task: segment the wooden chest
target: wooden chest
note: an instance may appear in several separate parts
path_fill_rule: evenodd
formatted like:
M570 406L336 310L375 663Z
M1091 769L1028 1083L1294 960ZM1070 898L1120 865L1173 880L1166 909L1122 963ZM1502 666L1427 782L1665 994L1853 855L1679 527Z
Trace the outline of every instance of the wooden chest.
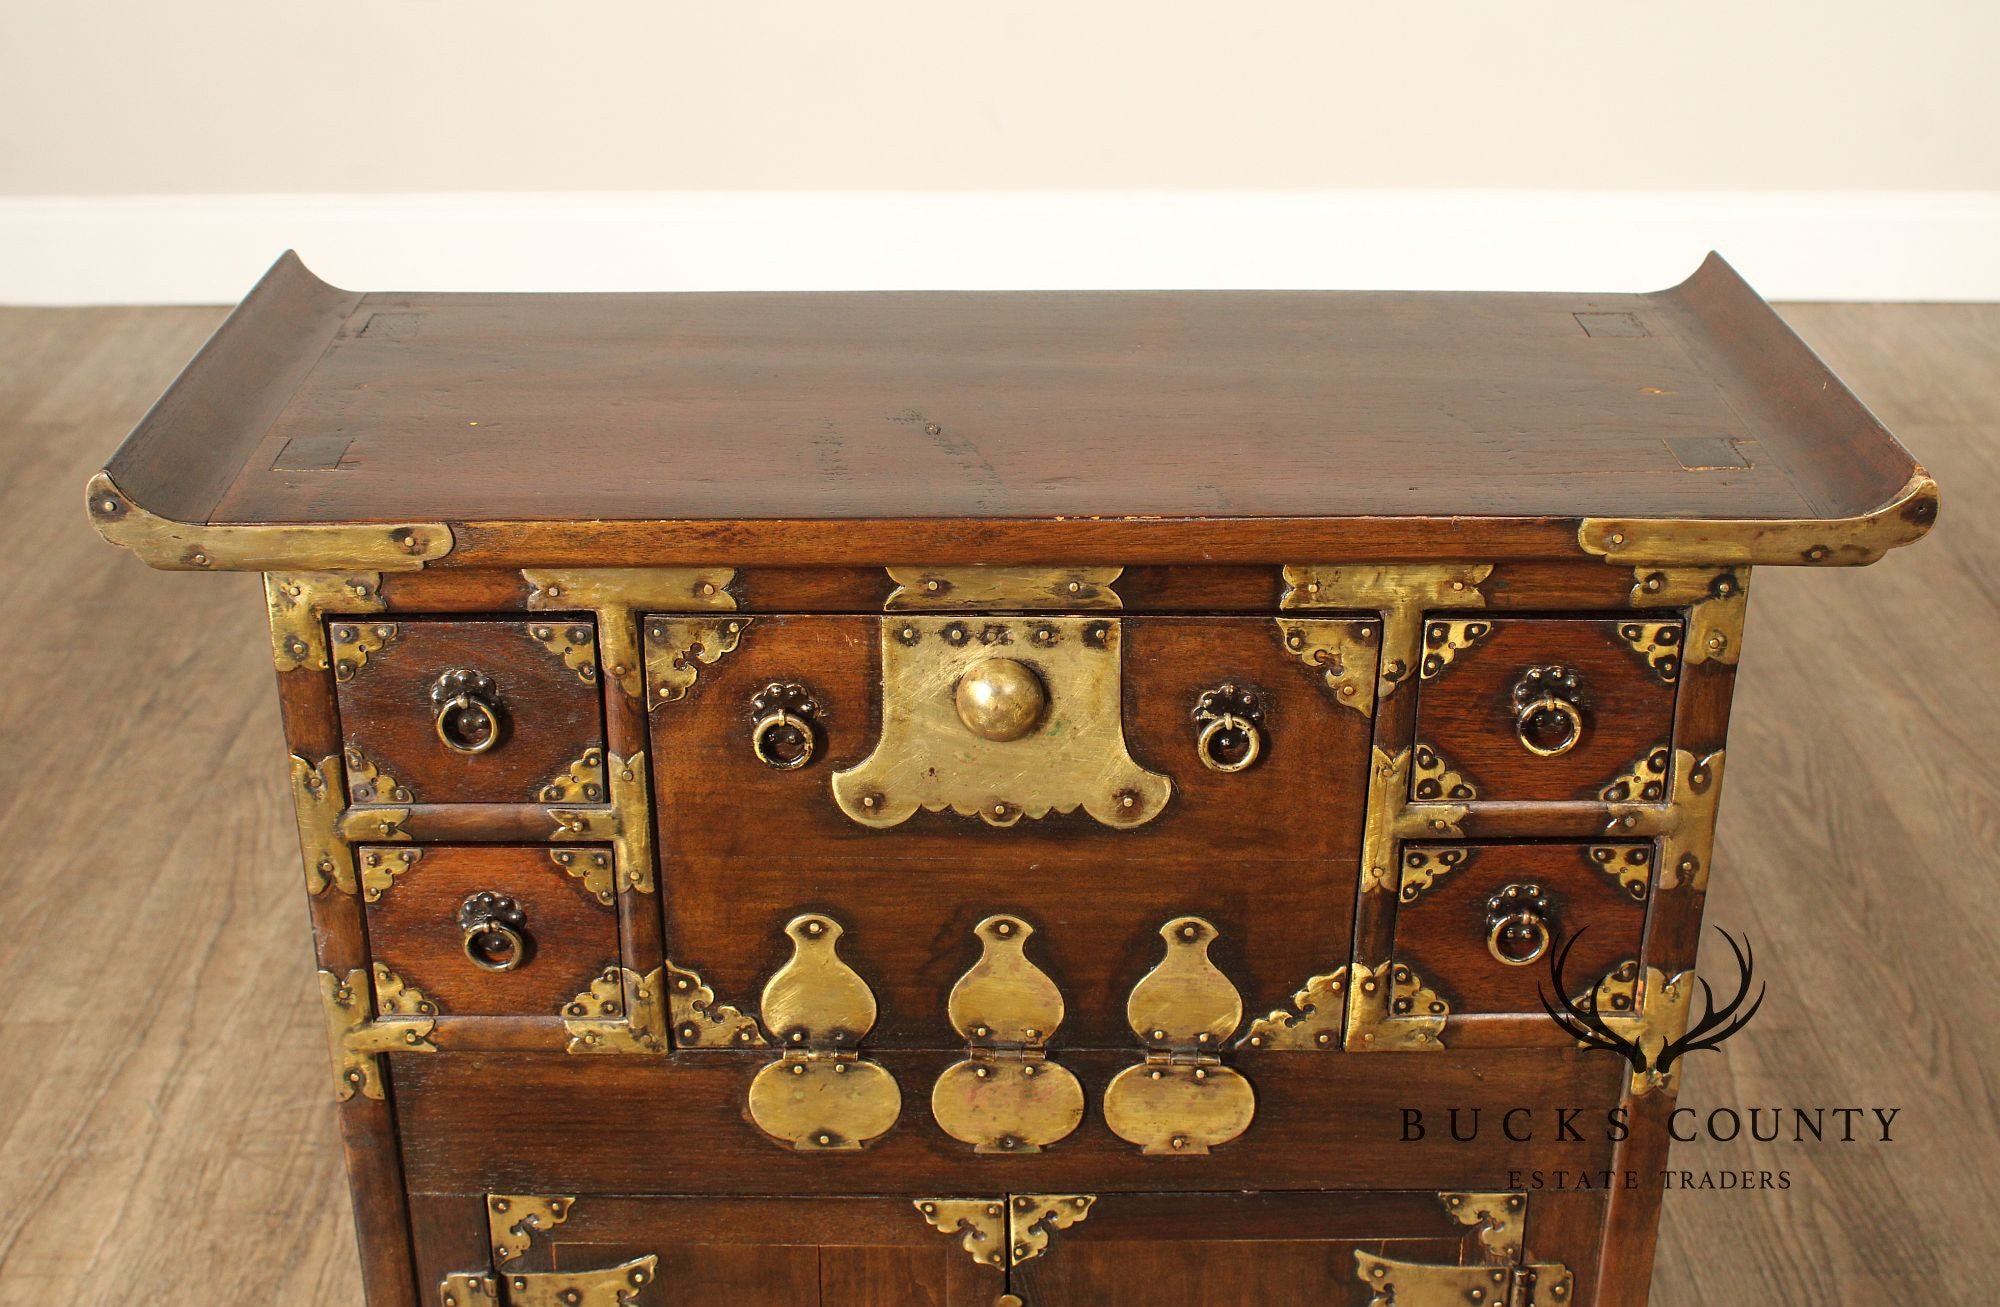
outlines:
M317 963L371 1304L681 1304L1635 1307L1644 1301L1683 1059L1724 1029L1693 978L1751 567L1866 564L1931 527L1934 482L1720 259L1674 290L1643 296L1272 293L534 296L349 294L285 258L248 297L87 489L98 530L159 568L263 571Z

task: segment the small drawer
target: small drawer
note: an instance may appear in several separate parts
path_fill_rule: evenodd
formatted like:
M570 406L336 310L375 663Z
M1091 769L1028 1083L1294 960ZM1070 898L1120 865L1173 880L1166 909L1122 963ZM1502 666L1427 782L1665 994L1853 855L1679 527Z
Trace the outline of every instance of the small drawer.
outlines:
M1423 801L1558 801L1621 798L1634 787L1620 779L1643 771L1648 757L1671 742L1683 626L1679 620L1636 615L1612 620L1477 617L1428 620L1419 683L1411 798Z
M367 930L372 961L433 1002L444 1016L544 1016L558 1021L563 1008L620 958L618 917L610 896L610 850L588 845L546 847L381 845L357 850L367 894Z
M1639 959L1653 867L1653 847L1649 842L1593 844L1404 845L1392 960L1408 965L1449 1004L1453 1015L1541 1013L1538 991L1550 989L1550 961L1574 940L1563 969L1572 993L1580 993L1627 961Z
M350 796L354 803L562 802L589 803L605 801L603 733L595 634L588 618L553 618L542 620L337 620L328 625Z

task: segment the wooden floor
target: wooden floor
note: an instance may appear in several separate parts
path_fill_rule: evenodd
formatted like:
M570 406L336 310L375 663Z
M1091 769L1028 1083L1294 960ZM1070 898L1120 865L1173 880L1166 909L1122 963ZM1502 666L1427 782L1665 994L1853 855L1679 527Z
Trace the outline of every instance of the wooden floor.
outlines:
M219 310L0 310L0 557L7 559L0 637L0 1261L0 1304L354 1304L359 1294L307 939L260 597L254 577L153 573L89 531L82 484L219 319ZM1933 471L1944 488L1942 523L1925 543L1864 571L1765 570L1755 579L1710 920L1751 935L1771 994L1750 1032L1689 1062L1684 1105L1898 1107L1894 1143L1683 1145L1675 1159L1689 1169L1789 1171L1789 1190L1670 1194L1654 1301L1661 1307L1993 1302L2000 1293L2000 1095L1996 1095L2000 910L2000 390L2000 306L1804 306L1786 314Z

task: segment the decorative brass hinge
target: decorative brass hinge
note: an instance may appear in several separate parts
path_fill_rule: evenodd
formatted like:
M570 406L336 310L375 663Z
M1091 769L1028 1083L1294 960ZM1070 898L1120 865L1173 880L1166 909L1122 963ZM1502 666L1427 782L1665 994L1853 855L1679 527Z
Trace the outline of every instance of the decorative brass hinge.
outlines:
M1053 1232L1068 1228L1086 1219L1098 1198L1087 1194L1018 1194L1005 1198L921 1198L913 1201L920 1215L940 1233L959 1236L961 1246L977 1264L1003 1270L1038 1257L1048 1250Z
M657 1274L657 1256L646 1256L602 1269L535 1272L506 1270L529 1250L535 1238L567 1220L577 1201L573 1196L510 1195L494 1194L487 1198L487 1219L494 1270L446 1275L439 1286L442 1307L497 1307L503 1300L501 1286L504 1281L506 1307L626 1307L639 1301L639 1293Z
M932 1112L941 1129L982 1153L1033 1153L1068 1136L1080 1125L1084 1109L1083 1091L1073 1072L1047 1058L1046 1046L1066 1014L1062 994L1053 981L1024 955L1024 943L1034 928L1019 918L997 914L980 922L973 933L983 942L980 959L956 982L947 1000L951 1023L967 1041L967 1057L944 1070L933 1087Z
M1119 609L1123 603L1112 587L1124 569L1117 567L1048 568L1000 566L972 566L956 568L891 567L885 570L896 585L884 604L885 611L1049 611Z
M1134 986L1127 1003L1128 1024L1148 1048L1144 1061L1117 1074L1105 1089L1102 1112L1108 1129L1149 1154L1198 1155L1238 1138L1250 1127L1255 1113L1255 1095L1250 1082L1232 1067L1221 1065L1220 1050L1242 1022L1241 996L1207 953L1218 932L1207 920L1190 916L1169 921L1159 929L1166 946L1164 959Z
M1164 809L1172 790L1172 781L1133 762L1123 735L1121 627L1115 619L1049 617L1004 619L882 618L880 635L882 687L880 738L868 758L831 778L833 793L842 811L867 827L897 826L921 809L979 817L996 827L1080 808L1103 825L1130 829L1152 820ZM991 688L989 700L966 694L972 684Z
M802 1151L857 1149L888 1131L900 1116L900 1091L893 1077L878 1064L860 1057L857 1048L877 1019L877 1002L865 981L837 955L836 946L844 928L826 916L805 913L786 925L794 955L768 981L762 996L762 1022L783 1050L780 1058L759 1070L748 1091L750 1119L775 1139Z

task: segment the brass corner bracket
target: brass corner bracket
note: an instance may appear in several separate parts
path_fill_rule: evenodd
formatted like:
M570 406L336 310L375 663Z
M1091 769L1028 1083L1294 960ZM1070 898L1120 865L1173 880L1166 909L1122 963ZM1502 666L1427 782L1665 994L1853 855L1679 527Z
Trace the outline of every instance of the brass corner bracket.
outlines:
M328 1027L330 1048L336 1071L336 1100L346 1102L358 1092L369 1099L384 1100L386 1093L378 1056L388 1052L437 1052L429 1037L436 1026L437 1007L378 962L371 971L357 968L342 974L320 969L317 978ZM378 1004L382 1015L373 1015Z
M1409 965L1391 960L1372 968L1358 963L1351 970L1346 1048L1351 1051L1430 1051L1444 1048L1442 1036L1450 1011L1445 999L1426 987L1421 979Z
M563 1006L562 1019L568 1035L567 1052L574 1054L662 1054L668 1051L664 1011L660 999L662 968L655 968L644 975L619 965L606 968L588 988Z
M1339 1049L1346 1012L1349 968L1344 966L1324 975L1311 977L1291 998L1291 1009L1277 1009L1253 1021L1236 1047L1272 1051L1303 1051Z
M676 1047L683 1049L698 1048L747 1048L767 1046L767 1041L754 1018L731 1005L718 1002L716 994L696 970L679 966L670 959L664 964L668 986L669 1017Z

